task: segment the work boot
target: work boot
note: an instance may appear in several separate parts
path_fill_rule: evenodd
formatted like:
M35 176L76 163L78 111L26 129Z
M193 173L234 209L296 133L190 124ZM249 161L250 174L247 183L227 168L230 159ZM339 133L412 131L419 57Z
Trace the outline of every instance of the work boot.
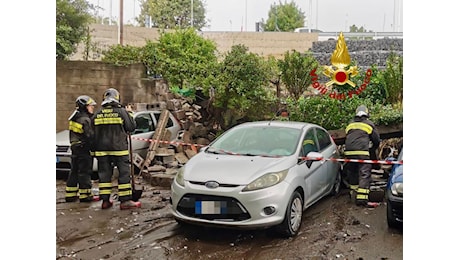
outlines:
M357 204L357 202L356 198L357 192L354 190L350 190L349 192L349 196L350 200L353 204Z
M367 205L365 205L369 208L375 208L379 206L381 204L378 202L367 202Z
M75 202L79 199L76 197L66 197L65 200L67 202Z
M363 206L367 207L368 202L365 200L357 200L356 198L355 203L357 206Z
M128 201L124 201L120 203L120 209L122 210L129 209L140 208L141 206L141 202L135 202L131 200L126 200Z
M80 199L80 202L92 202L92 198L91 197L87 197L87 198Z
M112 202L108 200L104 200L102 203L102 204L101 208L103 209L107 209L112 207L113 206L113 202Z
M89 197L85 197L87 198L80 199L80 202L89 202L98 201L100 200L99 196L91 196Z

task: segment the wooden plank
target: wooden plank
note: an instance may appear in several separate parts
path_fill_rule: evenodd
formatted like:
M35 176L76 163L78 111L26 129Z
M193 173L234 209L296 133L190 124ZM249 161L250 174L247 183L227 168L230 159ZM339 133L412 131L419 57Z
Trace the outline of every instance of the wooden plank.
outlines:
M166 132L166 127L169 117L169 110L166 109L161 112L160 116L159 121L155 130L154 137L153 135L153 140L155 140L155 142L151 142L145 160L144 159L143 169L145 169L149 167L151 163L155 156L157 149L160 145L158 141L163 140Z
M400 123L399 124L388 126L382 125L384 126L376 126L378 132L379 132L381 140L382 139L395 138L404 136L403 135L403 125L404 124ZM345 130L341 129L343 130L332 130L328 131L329 133L332 137L337 145L343 145L345 142L346 135Z

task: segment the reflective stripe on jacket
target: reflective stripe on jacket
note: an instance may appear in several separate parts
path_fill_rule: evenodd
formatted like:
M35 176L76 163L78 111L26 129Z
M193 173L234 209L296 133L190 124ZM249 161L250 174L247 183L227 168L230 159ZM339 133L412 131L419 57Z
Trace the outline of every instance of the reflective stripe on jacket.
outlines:
M127 132L132 132L135 130L136 124L132 114L127 111L117 103L109 103L104 106L97 112L93 118L93 123L95 131L95 156L102 156L111 155L120 156L129 154L127 136L128 138Z
M369 150L369 146L370 140L373 144L373 148L378 148L380 141L380 137L377 131L376 131L374 123L365 117L355 117L353 121L346 128L346 133L345 148L344 155L348 156L361 155L366 156L370 156Z
M69 138L73 153L80 154L89 154L92 144L94 135L94 131L91 123L90 114L77 110L76 109L69 118Z

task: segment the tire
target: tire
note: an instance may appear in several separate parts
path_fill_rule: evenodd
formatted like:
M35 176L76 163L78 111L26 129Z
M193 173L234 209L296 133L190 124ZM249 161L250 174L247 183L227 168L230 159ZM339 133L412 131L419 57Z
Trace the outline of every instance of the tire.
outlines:
M343 164L341 169L340 172L342 180L342 187L348 189L350 187L348 179L348 173L347 168L348 164L346 163L344 164Z
M291 197L286 210L285 215L283 222L276 227L276 231L281 235L285 237L292 237L298 234L300 229L302 220L303 212L303 200L301 196L298 191L294 191Z
M340 171L337 172L337 173L333 187L330 193L331 196L335 196L339 194L340 194L340 190L342 185L342 175Z
M387 221L388 227L393 228L398 228L400 225L400 223L398 223L392 213L392 208L391 204L387 201Z
M191 226L192 226L192 225L188 223L177 218L174 218L176 222L179 226L187 228Z

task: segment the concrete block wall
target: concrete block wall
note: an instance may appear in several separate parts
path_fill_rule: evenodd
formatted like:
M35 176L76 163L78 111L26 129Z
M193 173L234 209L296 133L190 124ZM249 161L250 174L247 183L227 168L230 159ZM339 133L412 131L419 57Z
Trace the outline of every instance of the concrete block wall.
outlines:
M273 56L278 59L286 52L294 49L300 52L304 52L312 48L313 42L318 41L318 33L312 33L274 32L198 32L201 37L214 41L219 53L224 54L231 50L231 46L241 44L247 46L250 52L255 53L264 57ZM108 25L92 24L90 27L91 41L99 50L106 50L112 45L118 44L118 27L115 25ZM137 47L144 46L147 40L156 41L160 38L160 32L158 29L141 27L125 26L123 32L123 44ZM83 60L83 45L80 44L77 53L70 57L71 60ZM101 56L99 52L99 55L90 55L89 59L94 60L100 60Z
M128 66L117 66L96 61L56 61L56 132L63 130L68 128L68 118L75 108L75 101L78 96L83 95L88 95L95 99L97 103L96 109L100 108L104 91L111 87L115 88L120 92L121 100L123 104L138 102L151 103L158 99L157 86L162 86L157 81L146 78L145 71L145 67L141 64L136 64Z

